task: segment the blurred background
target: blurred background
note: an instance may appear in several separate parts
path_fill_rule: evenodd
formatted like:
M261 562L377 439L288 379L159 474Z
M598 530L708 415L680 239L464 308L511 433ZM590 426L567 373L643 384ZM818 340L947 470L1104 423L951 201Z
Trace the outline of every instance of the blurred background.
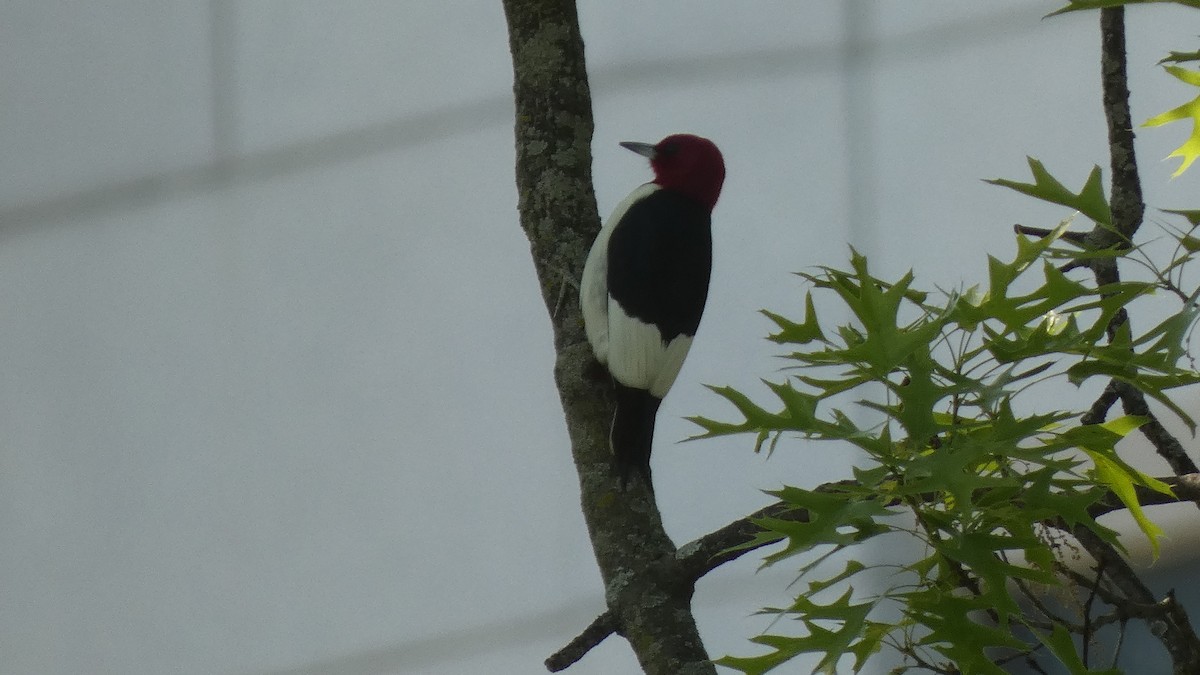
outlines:
M579 511L577 486L552 377L550 332L515 207L510 63L500 3L280 0L70 2L12 0L0 9L0 388L0 673L246 675L531 673L603 609L602 590ZM1106 133L1099 100L1099 30L1095 12L1042 19L1058 2L759 2L590 0L579 3L596 113L594 174L602 214L650 175L644 161L616 145L686 131L710 137L724 150L729 176L715 215L715 267L709 306L687 366L661 412L653 467L669 533L682 544L769 502L760 490L844 478L855 458L836 448L792 443L769 459L752 453L752 438L676 443L698 431L681 416L732 414L701 382L764 392L760 379L781 376L760 307L797 315L805 287L791 273L844 262L852 243L884 278L914 268L922 288L952 288L984 281L985 255L1012 258L1012 223L1051 227L1068 214L979 179L1028 179L1027 154L1076 190L1096 163L1107 169ZM752 652L746 639L767 627L756 608L783 601L788 570L759 571L753 554L701 581L695 601L702 632L713 655ZM1196 95L1155 65L1168 50L1194 50L1197 14L1157 5L1128 12L1133 117L1140 122ZM1197 169L1170 182L1177 161L1160 162L1189 132L1182 124L1138 131L1142 176L1150 207L1195 208ZM580 674L637 672L625 641L611 638L569 671ZM1188 537L1176 536L1149 574L1158 593L1188 570ZM1151 208L1143 237L1157 238L1168 217ZM1090 392L1070 391L1055 407L1085 406Z

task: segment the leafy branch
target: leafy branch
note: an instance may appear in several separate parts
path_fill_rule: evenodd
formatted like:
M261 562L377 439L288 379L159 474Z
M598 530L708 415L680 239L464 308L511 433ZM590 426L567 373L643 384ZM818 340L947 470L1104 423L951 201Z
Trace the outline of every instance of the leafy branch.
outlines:
M1192 132L1182 145L1173 151L1168 157L1178 157L1182 160L1172 177L1177 177L1185 172L1200 155L1200 95L1192 100L1173 109L1150 118L1144 122L1144 126L1151 127L1163 125L1173 121L1192 120ZM1076 11L1102 9L1122 9L1127 5L1134 5L1154 3L1165 4L1174 4L1190 8L1200 8L1200 0L1069 0L1067 5L1053 12L1049 16ZM1167 65L1200 61L1200 51L1187 52L1171 51L1159 62L1168 73L1186 84L1200 87L1200 73L1177 65Z
M758 524L767 519L788 520L804 524L817 517L807 509L798 508L783 501L778 501L679 547L676 557L684 578L696 582L715 569L752 552L779 542L780 538L763 530ZM616 631L616 623L611 610L600 615L577 637L546 660L546 666L552 672L563 671ZM1157 506L1200 500L1200 473L1178 476L1167 476L1154 479L1169 487L1169 493L1140 486L1136 489L1138 503L1144 506ZM1088 515L1094 519L1125 508L1125 504L1116 494L1108 493L1088 507ZM1138 616L1145 612L1137 606L1127 603L1122 609L1123 616ZM852 481L819 485L814 491L823 492L839 489ZM930 502L938 498L935 494L921 496ZM1116 602L1114 594L1106 594L1106 599ZM1055 521L1043 523L1048 527L1058 526Z
M997 184L1076 210L1095 224L1089 233L1022 227L1014 260L989 259L987 284L941 296L917 289L912 273L891 282L871 276L866 259L854 253L848 270L825 268L806 277L814 290L848 306L855 320L833 328L821 324L810 292L798 322L768 311L778 330L771 339L792 349L798 376L768 385L774 401L769 410L730 388L716 388L745 418L734 423L697 419L707 435L753 433L758 447L777 451L795 436L853 448L868 461L846 480L810 489L787 487L775 492L778 502L678 549L666 535L651 494L644 490L620 493L608 467L605 438L613 404L586 375L590 356L574 303L563 303L599 224L590 183L591 105L578 21L572 0L504 0L514 69L519 207L554 333L556 378L579 475L584 514L605 586L608 610L546 664L553 670L565 668L614 631L627 637L646 673L715 673L690 612L695 582L720 564L774 543L767 565L802 559L806 591L770 613L798 619L801 635L761 635L766 654L719 661L747 672L765 672L799 653L819 653L819 669L832 673L848 657L857 671L885 647L905 655L911 668L940 672L1000 672L1001 663L1052 656L1073 673L1094 672L1086 645L1096 629L1137 619L1151 622L1180 673L1200 672L1200 641L1173 595L1155 596L1121 558L1121 540L1096 519L1114 509L1128 510L1154 547L1160 534L1145 508L1200 497L1200 472L1150 409L1148 399L1195 426L1169 393L1198 379L1194 370L1179 366L1194 319L1197 293L1184 290L1182 270L1200 245L1181 227L1174 259L1158 268L1152 282L1122 282L1118 265L1141 253L1133 243L1144 213L1129 114L1122 6L1135 0L1073 0L1059 12L1101 8L1102 78L1112 171L1107 201L1096 168L1076 193L1031 159L1032 183L996 179ZM1056 379L1080 385L1103 381L1103 392L1086 409L1027 412L1022 405L1026 393ZM885 538L917 542L916 559L885 567L835 559L865 542ZM1132 468L1120 455L1117 442L1136 431L1149 440L1177 474L1155 479ZM1182 302L1179 313L1147 331L1134 333L1128 310L1155 290L1166 290ZM1086 595L1074 617L1043 601L1038 589L1070 586ZM1086 575L1064 561L1064 549L1078 545L1097 563ZM1199 119L1193 102L1151 120ZM1078 268L1093 272L1094 285L1067 275ZM1173 51L1164 62L1187 63L1194 55ZM1184 144L1182 172L1194 158L1196 147ZM1196 227L1200 211L1176 211ZM1126 416L1107 419L1119 400Z
M1076 193L1031 158L1032 183L998 179L991 182L1076 211L1094 222L1090 233L1065 235L1069 220L1052 229L1018 228L1017 255L1007 263L989 257L987 283L930 300L932 294L916 288L912 272L894 281L873 277L864 257L853 251L848 270L826 267L805 276L811 286L800 321L767 311L778 330L770 339L789 348L795 374L780 382L765 382L774 402L764 405L731 388L713 388L739 412L741 422L694 418L706 437L754 433L756 449L780 450L784 438L831 442L860 454L853 481L810 490L788 486L777 492L784 513L804 511L805 519L761 518L757 542L776 540L784 545L764 559L766 566L801 559L800 576L809 583L790 605L763 610L796 619L799 631L754 638L768 650L756 656L726 657L718 662L750 674L764 673L802 653L818 654L818 671L834 673L844 657L858 673L873 655L888 647L906 656L905 670L999 673L1005 661L1052 658L1073 673L1116 672L1090 669L1088 646L1097 627L1138 617L1151 622L1180 674L1200 668L1200 642L1173 594L1158 600L1121 557L1123 546L1118 534L1095 520L1102 504L1121 503L1156 551L1161 532L1142 505L1176 499L1180 481L1150 478L1129 465L1117 450L1119 441L1139 428L1177 472L1195 476L1195 466L1149 410L1150 397L1195 430L1193 418L1171 399L1171 390L1200 381L1200 372L1182 365L1200 291L1184 292L1179 272L1192 258L1191 233L1181 230L1175 255L1149 282L1122 281L1117 265L1138 250L1132 245L1144 211L1129 119L1122 8L1108 5L1101 13L1104 100L1112 162L1111 200L1105 197L1098 166ZM1021 412L1024 395L1057 379L1079 386L1101 379L1103 394L1086 409ZM1148 331L1135 333L1128 319L1130 309L1156 290L1169 290L1183 302L1178 312ZM861 564L855 547L879 538L914 542L921 554L902 564ZM1089 589L1075 619L1047 607L1034 588ZM1067 534L1097 562L1095 577L1085 587L1061 555ZM852 321L831 327L821 324L812 294L823 293L849 312ZM1092 271L1094 285L1067 276L1070 269ZM1117 400L1123 401L1127 416L1105 420ZM850 560L840 569L824 564L840 553ZM1093 617L1097 597L1113 611ZM1072 635L1086 637L1080 654Z
M871 276L866 258L854 252L848 271L829 268L805 276L816 292L831 294L853 319L830 330L822 325L810 291L799 322L767 312L779 330L769 339L794 350L787 356L798 373L784 381L766 383L775 405L762 405L732 388L715 388L743 417L734 422L694 418L706 437L748 433L775 450L786 436L855 448L864 458L851 481L811 490L791 486L776 492L784 511L808 514L799 520L772 515L757 519L762 539L784 543L764 560L770 566L800 556L812 556L800 569L806 578L834 551L847 551L877 537L914 539L926 556L866 580L880 565L855 565L813 580L791 606L770 611L798 617L807 632L799 636L771 635L756 639L773 650L759 657L725 658L720 663L758 674L803 652L820 651L822 668L832 672L842 655L853 654L856 673L886 643L929 664L943 658L967 672L992 672L994 649L1025 654L1040 646L1058 655L1061 636L1029 618L1014 595L1010 579L1058 586L1056 551L1045 535L1047 525L1073 533L1087 531L1097 542L1120 549L1117 533L1096 522L1097 505L1119 500L1156 549L1161 531L1146 515L1138 496L1157 492L1175 501L1168 484L1131 468L1117 452L1117 442L1149 420L1134 416L1074 425L1087 411L1017 412L1016 398L1057 378L1081 385L1094 378L1109 378L1169 403L1168 390L1200 381L1200 374L1177 366L1188 324L1172 318L1143 335L1132 336L1126 323L1106 341L1113 319L1156 288L1151 282L1119 282L1094 287L1068 278L1050 261L1068 253L1054 247L1066 225L1037 241L1019 235L1017 255L1009 262L989 259L987 286L944 295L940 303L915 287L912 272L892 282ZM885 590L865 598L852 595L855 581ZM815 604L813 596L834 587L844 590L828 604ZM874 618L898 613L902 619L887 622ZM856 412L841 406L852 397Z

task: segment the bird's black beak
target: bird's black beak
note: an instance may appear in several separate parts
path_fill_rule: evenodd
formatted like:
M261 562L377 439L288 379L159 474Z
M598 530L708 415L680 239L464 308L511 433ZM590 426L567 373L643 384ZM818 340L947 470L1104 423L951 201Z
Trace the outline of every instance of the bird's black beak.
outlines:
M639 142L627 142L620 142L619 145L638 154L654 160L656 153L655 146L651 144Z

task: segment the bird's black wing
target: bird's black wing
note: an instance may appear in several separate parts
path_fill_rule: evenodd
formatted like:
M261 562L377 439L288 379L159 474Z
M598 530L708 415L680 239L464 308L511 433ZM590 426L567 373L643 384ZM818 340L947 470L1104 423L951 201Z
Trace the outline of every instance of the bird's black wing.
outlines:
M617 301L629 316L658 327L664 344L681 335L694 336L702 315L707 296L712 263L711 218L709 209L692 199L669 190L660 190L630 206L613 231L608 248L608 294Z

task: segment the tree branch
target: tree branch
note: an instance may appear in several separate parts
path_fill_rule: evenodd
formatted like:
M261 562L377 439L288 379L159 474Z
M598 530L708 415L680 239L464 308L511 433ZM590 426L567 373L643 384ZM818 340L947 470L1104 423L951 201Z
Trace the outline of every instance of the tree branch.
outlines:
M1101 73L1104 109L1108 130L1111 177L1110 201L1114 230L1095 228L1093 246L1099 250L1116 245L1128 245L1141 225L1145 207L1143 199L1135 152L1132 119L1130 111L1123 6L1100 10L1101 34Z
M1106 419L1108 412L1119 398L1115 380L1110 380L1102 393L1092 405L1087 412L1081 416L1080 421L1083 424L1098 424L1103 423Z
M614 631L626 635L646 673L716 673L700 641L689 603L695 581L717 567L776 540L762 537L753 519L767 517L808 520L808 511L776 503L677 549L666 535L651 494L639 484L623 493L608 466L607 427L613 409L610 399L583 374L591 359L577 305L561 300L571 294L570 283L580 275L588 246L599 227L590 175L591 105L575 6L570 0L504 0L514 66L519 209L554 330L557 357L555 372L580 480L584 515L604 582L609 609L565 648L546 661L552 671L565 668ZM1110 147L1112 225L1068 240L1095 249L1128 246L1142 222L1144 208L1134 149L1126 72L1123 8L1101 10L1104 103ZM1115 550L1084 526L1072 530L1125 599L1110 595L1123 615L1150 618L1173 659L1177 673L1200 672L1200 645L1185 612L1170 593L1159 602ZM1177 490L1174 497L1139 489L1143 505L1200 500L1200 476L1176 439L1152 419L1145 432L1178 475L1165 480ZM1149 414L1142 393L1114 382L1084 417L1100 421L1119 397L1128 412ZM1115 258L1096 258L1090 265L1100 285L1120 281ZM1125 506L1111 494L1088 510L1095 517ZM1114 318L1109 331L1128 320L1123 311Z
M773 543L779 539L770 539L755 543L755 539L765 531L755 523L762 518L773 518L807 523L811 517L808 510L791 507L781 502L776 502L710 533L681 546L677 554L681 569L695 582L713 570L754 550Z
M1101 73L1104 109L1108 130L1111 176L1110 197L1112 228L1098 224L1087 236L1087 246L1094 250L1129 245L1142 222L1145 208L1137 166L1129 99L1123 7L1101 9ZM1173 593L1158 603L1136 574L1114 548L1084 526L1076 526L1072 532L1126 599L1105 598L1125 615L1146 617L1162 629L1153 631L1162 641L1172 659L1176 673L1200 673L1200 644L1183 608L1175 602ZM1113 380L1082 419L1086 423L1102 422L1112 405L1119 399L1126 413L1149 418L1140 430L1181 479L1174 487L1177 495L1200 504L1196 492L1196 466L1179 442L1161 424L1149 409L1144 394L1128 383ZM1098 286L1120 281L1116 258L1100 258L1091 264ZM1119 325L1128 321L1128 315L1123 310L1113 317L1108 328L1110 337ZM1105 507L1117 507L1113 495L1091 508L1093 518ZM1147 503L1160 503L1154 494L1138 494Z
M1013 228L1015 233L1042 238L1049 236L1053 233L1053 230L1037 227L1026 226L1019 224L1014 224ZM1067 231L1060 234L1060 239L1081 247L1087 247L1087 233L1076 231Z
M612 610L606 610L593 621L583 632L564 647L547 658L544 663L549 672L559 672L574 664L590 651L593 647L597 646L617 629L617 623Z
M1124 411L1128 414L1145 417L1149 420L1139 428L1140 433L1148 440L1176 474L1181 475L1195 473L1200 470L1191 459L1182 445L1159 421L1149 408L1144 394L1135 387L1125 382L1114 381L1111 385L1120 397Z
M812 516L806 509L793 507L781 502L776 502L682 546L677 550L678 571L685 576L682 581L692 585L713 570L746 554L776 542L779 538L758 538L764 531L754 523L763 518L774 518L808 523ZM602 614L582 633L565 647L546 660L547 667L556 672L571 665L615 630L611 610ZM1200 503L1200 472L1184 475L1158 478L1171 488L1175 495L1169 495L1141 486L1136 487L1138 500L1142 506L1163 505L1188 502ZM1087 509L1089 515L1094 518L1127 508L1116 494L1109 492ZM835 489L854 484L852 480L819 485L818 491ZM932 494L923 496L924 501L937 501L941 497ZM1056 528L1071 530L1060 523L1045 523ZM1089 581L1086 586L1095 587L1096 583ZM891 505L901 504L897 499Z
M628 638L644 671L651 675L715 675L715 668L704 649L690 607L692 587L678 582L673 544L665 532L651 493L639 483L622 492L611 467L607 430L614 410L607 390L585 376L592 352L586 341L578 303L560 300L574 296L574 280L580 278L588 250L600 226L591 179L592 112L583 43L573 0L503 0L514 72L516 177L521 224L531 244L532 258L554 333L556 356L554 372L580 483L583 512L612 613L612 624Z
M1098 224L1089 235L1090 245L1096 250L1117 246L1128 246L1141 225L1145 209L1137 167L1127 78L1124 7L1101 9L1101 74L1104 108L1108 131L1111 176L1110 203L1113 222L1110 229ZM1152 631L1163 643L1171 657L1176 675L1200 672L1200 643L1182 607L1175 602L1172 592L1160 604L1134 571L1114 548L1085 526L1077 525L1070 531L1097 562L1104 574L1124 595L1128 602L1115 604L1122 611L1130 611L1135 607L1148 608ZM1189 474L1194 475L1195 467L1179 447L1177 451L1166 439L1174 440L1151 415L1142 393L1125 383L1115 382L1109 387L1119 395L1127 412L1134 410L1151 418L1143 431L1176 472L1190 468ZM1091 266L1099 286L1120 281L1116 258L1102 258ZM1114 316L1108 327L1110 340L1120 325L1129 320L1123 309ZM1101 400L1111 406L1111 392L1107 389Z
M1161 640L1172 658L1174 675L1188 675L1200 672L1200 641L1193 630L1185 610L1176 600L1172 590L1161 600L1156 600L1154 596L1128 564L1112 546L1105 542L1094 532L1084 526L1077 526L1071 530L1074 536L1097 562L1106 576L1124 595L1124 599L1112 598L1108 601L1127 616L1139 617L1148 621L1152 633Z
M1128 245L1141 225L1145 209L1136 158L1133 128L1129 100L1123 6L1101 10L1100 14L1102 50L1101 69L1104 108L1108 130L1111 175L1110 200L1113 222L1113 230L1096 227L1090 235L1094 248L1106 248L1115 244ZM1135 388L1125 383L1113 382L1127 413L1149 417L1150 421L1142 427L1142 432L1177 474L1195 473L1198 467L1186 454L1181 445L1158 421L1149 410L1144 395ZM1097 284L1105 284L1117 281L1116 259L1112 259L1111 269L1096 267ZM1128 320L1123 313L1113 320Z

